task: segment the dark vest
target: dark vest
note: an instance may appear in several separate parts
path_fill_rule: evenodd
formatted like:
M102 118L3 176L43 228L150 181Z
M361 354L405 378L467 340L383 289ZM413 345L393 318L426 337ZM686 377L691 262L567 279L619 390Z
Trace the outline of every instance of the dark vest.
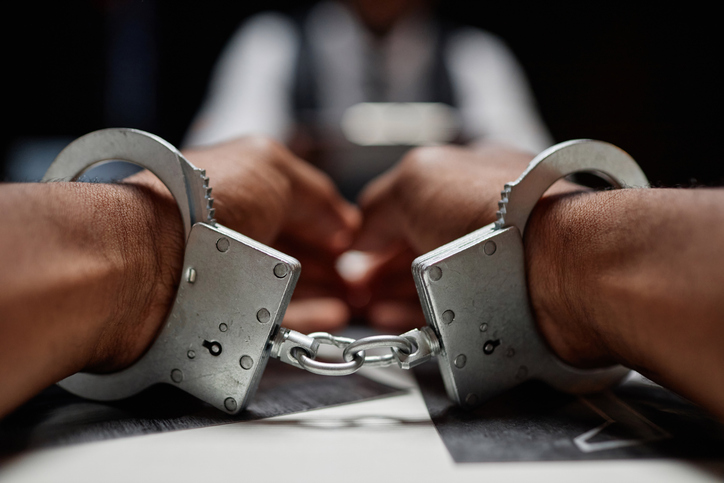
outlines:
M329 132L324 132L318 119L318 113L321 107L319 100L319 67L315 63L306 27L309 11L292 16L297 29L299 41L293 83L292 102L293 114L297 130L290 146L300 156L315 164L331 176L344 196L353 201L367 182L395 163L408 150L414 146L358 146L339 138L339 134L331 138ZM415 100L419 102L437 102L447 104L454 108L457 104L451 82L451 77L444 58L444 53L454 26L433 20L437 33L432 62L428 74L427 98ZM364 165L363 174L345 168L351 161L356 166ZM375 101L379 99L364 99L368 101ZM395 98L384 101L394 102ZM340 163L341 158L346 164Z

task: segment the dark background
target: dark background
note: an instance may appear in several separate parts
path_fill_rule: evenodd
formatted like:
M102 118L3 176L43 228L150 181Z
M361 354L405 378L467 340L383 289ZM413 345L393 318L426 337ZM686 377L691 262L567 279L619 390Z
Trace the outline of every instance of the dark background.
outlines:
M724 169L718 147L722 125L721 28L713 11L684 1L668 8L659 3L587 2L568 8L548 2L475 2L447 0L435 6L442 15L454 21L477 25L501 36L515 52L527 72L543 116L557 141L584 137L602 139L618 145L633 155L655 185L724 185ZM203 97L210 71L223 45L244 18L261 10L295 8L304 3L278 0L260 3L207 0L203 2L138 0L97 1L81 0L72 2L18 2L6 15L4 76L9 82L5 128L2 135L3 163L19 142L50 136L75 137L103 127L134 127L151 131L178 146Z

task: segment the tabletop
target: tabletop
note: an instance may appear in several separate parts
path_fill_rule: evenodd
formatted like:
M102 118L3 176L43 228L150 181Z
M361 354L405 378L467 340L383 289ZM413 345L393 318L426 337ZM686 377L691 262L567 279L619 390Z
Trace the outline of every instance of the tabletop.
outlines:
M426 364L409 373L395 368L364 368L360 373L345 377L316 376L271 360L249 409L237 416L229 416L169 386L158 386L128 400L109 404L86 401L53 386L0 422L0 482L116 481L358 481L385 480L451 481L481 481L485 478L504 478L506 482L539 481L721 481L724 477L724 426L688 401L634 373L618 386L600 394L581 396L566 395L537 382L526 383L472 411L460 409L447 399L436 363Z

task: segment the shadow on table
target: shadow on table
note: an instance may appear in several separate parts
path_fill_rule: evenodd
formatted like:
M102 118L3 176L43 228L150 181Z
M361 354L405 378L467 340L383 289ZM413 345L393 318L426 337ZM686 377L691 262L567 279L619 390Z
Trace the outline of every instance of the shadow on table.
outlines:
M542 383L529 382L488 402L474 411L466 411L456 406L447 398L437 365L429 364L416 368L415 373L433 422L449 452L456 462L544 461L560 460L597 460L643 458L670 458L724 461L724 426L692 403L634 373L617 387L602 393L580 397L559 392Z
M79 443L168 431L187 429L254 420L404 393L402 390L376 382L358 375L341 378L324 377L302 371L274 360L270 360L255 396L245 411L236 416L230 416L170 385L157 385L132 398L112 403L94 402L75 396L56 386L47 389L0 422L0 461L21 451L45 447Z

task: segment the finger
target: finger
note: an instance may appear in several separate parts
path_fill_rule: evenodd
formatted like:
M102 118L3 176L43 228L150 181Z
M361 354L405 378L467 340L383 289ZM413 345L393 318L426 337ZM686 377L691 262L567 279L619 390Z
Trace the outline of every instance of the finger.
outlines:
M346 304L340 299L328 297L330 298L313 298L297 300L290 303L287 309L284 319L284 326L288 328L302 332L326 331L331 332L341 330L348 322L350 314Z
M277 243L273 244L274 248L296 258L302 264L302 276L309 276L320 271L323 272L323 276L327 276L327 274L336 272L335 264L337 259L337 256L323 250L318 249L304 242L296 243Z
M417 300L417 291L411 274L402 273L398 272L385 278L380 278L368 286L369 300L370 304L380 300L400 299L407 298Z
M394 328L407 328L419 324L422 320L419 311L419 300L410 269L411 263L414 256L408 246L383 254L367 257L369 269L361 276L348 281L350 287L348 301L356 316L367 320L371 323ZM398 318L402 322L395 322ZM401 307L407 308L402 311Z
M349 245L360 222L357 209L343 200L328 177L315 168L296 157L281 144L262 136L251 136L234 140L216 146L183 151L185 155L196 165L207 170L213 187L217 219L225 225L265 243L272 242L285 229L298 238L315 242L339 253Z
M327 273L325 277L323 272L320 272L319 276L315 278L301 276L295 288L292 300L299 300L303 298L326 297L333 297L346 300L348 291L346 283L342 280L337 279L334 273Z
M295 291L295 297L300 296L304 297L325 295L344 298L347 289L345 281L338 272L336 266L338 256L303 241L292 241L283 235L274 246L278 249L296 258L301 263L302 269L301 275Z
M365 218L365 223L359 236L359 246L355 243L354 248L367 248L379 250L381 245L390 244L391 233L405 240L413 249L416 254L421 254L442 245L490 222L497 208L496 203L502 183L493 190L487 178L489 168L468 160L470 153L457 147L415 149L406 156L391 174L394 178L372 191L370 205L361 204Z
M414 256L410 248L406 246L403 250L394 252L388 257L379 257L364 276L354 282L353 287L358 290L362 287L366 290L370 303L378 300L398 298L402 297L416 299L417 293L411 271L411 267Z
M360 250L380 251L399 240L405 240L418 254L438 246L438 239L449 237L447 232L450 225L458 226L460 214L456 201L460 196L460 188L471 181L467 171L471 169L470 163L459 161L466 154L466 150L450 147L420 148L412 150L390 171L370 184L363 192L359 202L364 218L364 224L353 247Z
M282 167L291 182L292 198L284 229L285 233L308 243L313 243L339 254L348 249L352 242L361 223L361 215L357 207L343 199L328 176L304 161L291 156Z
M382 301L371 306L368 311L368 321L375 328L386 331L399 332L404 332L416 328L421 327L425 325L425 320L419 303L414 303L402 301Z
M397 170L392 170L373 181L364 189L358 200L358 204L362 212L363 222L351 249L366 252L377 253L385 251L391 246L399 243L405 238L404 219L395 196L395 192L398 175Z
M499 142L489 141L484 141L471 144L466 154L458 158L467 162L484 165L490 168L495 168L503 163L507 168L511 168L515 171L522 173L533 158L533 154Z
M244 137L213 146L185 150L184 155L195 165L205 170L210 180L214 200L215 216L220 223L263 243L271 243L279 233L286 216L291 195L290 182L275 168L273 159L281 155L277 143L262 137Z

